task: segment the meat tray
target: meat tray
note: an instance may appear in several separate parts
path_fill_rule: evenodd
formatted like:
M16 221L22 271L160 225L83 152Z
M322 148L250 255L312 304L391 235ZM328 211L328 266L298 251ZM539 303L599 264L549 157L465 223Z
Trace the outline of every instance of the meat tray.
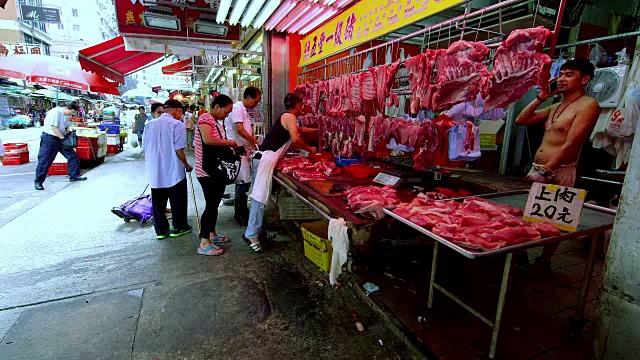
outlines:
M569 233L564 233L559 236L555 236L508 246L501 248L487 251L467 249L437 235L423 227L412 222L388 209L384 209L384 213L411 227L459 253L464 256L471 259L506 254L551 243L558 242L591 234L600 233L612 228L614 223L615 217L611 210L597 206L585 204L582 212L580 224L577 232ZM480 195L475 196L484 198L493 202L505 204L520 208L524 208L528 197L528 190ZM465 198L447 199L450 200L461 200Z

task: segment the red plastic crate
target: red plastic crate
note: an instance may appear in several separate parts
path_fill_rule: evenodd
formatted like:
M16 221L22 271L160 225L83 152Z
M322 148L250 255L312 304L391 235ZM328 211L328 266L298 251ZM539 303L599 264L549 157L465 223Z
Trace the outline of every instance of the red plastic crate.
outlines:
M86 137L78 137L78 147L89 147L98 148L98 138L96 137L90 137L92 138Z
M27 152L28 153L13 154L7 155L5 154L2 161L2 164L6 166L9 165L18 165L25 164L29 162L29 153Z
M49 176L62 175L66 175L68 174L67 167L67 163L53 163L51 167L49 169L47 175Z
M5 155L11 155L25 153L29 154L28 148L28 144L26 143L7 143L3 145L5 150Z
M88 147L77 147L76 150L78 157L79 160L93 160L96 156L95 151L97 151L97 148L93 148L93 152L92 153L92 148Z
M119 145L107 145L107 153L114 154L116 154L120 152L119 149Z

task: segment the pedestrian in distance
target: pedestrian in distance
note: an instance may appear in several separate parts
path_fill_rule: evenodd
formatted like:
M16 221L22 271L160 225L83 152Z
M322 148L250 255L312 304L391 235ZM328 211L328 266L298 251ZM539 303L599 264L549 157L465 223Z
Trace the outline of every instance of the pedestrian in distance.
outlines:
M185 106L185 113L183 119L185 126L187 137L187 149L191 151L193 150L194 133L195 127L195 119L194 114L195 110L195 106L191 104L190 108Z
M186 146L186 137L184 125L180 120L183 114L183 108L180 102L172 99L164 103L164 113L156 119L149 122L145 128L145 139L143 149L145 156L145 165L151 191L153 212L154 226L156 233L156 238L160 240L169 237L178 237L190 233L192 229L187 220L188 194L186 175L185 171L190 172L193 167L188 163L184 150ZM170 229L165 213L167 201L171 202L173 229Z
M254 149L257 142L254 136L252 121L247 110L256 108L260 104L262 93L257 87L247 87L244 92L242 101L236 102L233 106L233 110L225 120L225 126L228 138L235 141L241 146L245 146L247 153L241 157L241 167L240 172L235 182L235 211L234 218L241 226L248 226L249 210L247 205L248 197L248 193L251 186L251 165L250 152Z
M227 179L222 178L221 173L210 174L203 170L204 145L215 147L234 147L238 145L235 141L226 138L224 126L217 121L226 119L233 108L233 102L227 95L220 95L212 101L210 112L202 114L199 118L195 138L195 166L197 178L202 187L206 203L204 211L201 218L200 245L197 251L199 255L212 256L220 255L225 251L215 244L220 243L227 243L230 239L217 233L216 228L218 213L218 208L224 194ZM210 152L206 156L212 156Z
M87 179L86 177L81 177L79 160L76 151L72 148L64 148L63 141L69 134L69 117L77 112L79 108L77 102L71 102L65 106L55 107L50 110L47 114L44 121L43 131L41 135L40 146L38 157L38 164L36 168L34 185L36 190L44 190L43 184L46 178L49 169L53 163L57 154L60 153L67 159L67 166L70 181L83 181Z
M159 117L164 113L164 104L160 103L155 103L151 105L151 114L152 118L147 120L146 124L145 125L150 121Z
M133 130L137 135L138 143L139 143L141 147L143 143L143 136L145 125L147 121L147 115L144 106L140 106L139 109L139 113L135 115L135 118L133 126Z

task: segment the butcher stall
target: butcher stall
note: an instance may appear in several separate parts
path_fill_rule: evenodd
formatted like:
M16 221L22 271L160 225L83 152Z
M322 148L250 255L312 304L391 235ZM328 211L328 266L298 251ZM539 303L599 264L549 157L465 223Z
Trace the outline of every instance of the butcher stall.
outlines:
M508 0L476 10L466 5L462 14L449 11L449 19L410 33L387 37L381 42L358 45L315 64L310 59L322 60L315 45L304 45L332 21L302 39L300 70L294 92L303 100L306 114L298 118L298 126L317 129L318 138L304 138L319 150L313 155L303 151L288 154L280 161L273 175L280 214L298 214L282 220L344 219L349 235L349 270L385 267L384 277L398 280L380 260L396 250L388 244L417 245L409 263L420 264L422 249L429 249L423 259L430 264L412 291L418 299L424 286L427 312L418 310L418 324L432 322L434 297L444 296L492 329L485 343L488 358L496 357L506 301L516 261L528 264L528 254L547 246L563 246L578 239L589 249L585 259L571 275L574 297L563 302L572 306L569 316L573 333L581 333L592 300L594 272L603 234L613 227L616 211L588 203L585 190L524 182L527 167L510 173L505 169L523 157L530 134L513 128L518 112L542 89L547 89L553 72L560 70L555 48L567 48L557 43L565 1L556 9L527 7L528 1ZM501 265L495 275L497 296L473 296L473 300L486 297L495 316L466 299L443 279L460 261L478 263L480 270L487 262ZM319 251L331 251L330 240ZM416 329L415 319L403 323ZM421 36L421 47L410 40ZM572 204L560 204L571 194ZM354 270L362 278L372 278Z

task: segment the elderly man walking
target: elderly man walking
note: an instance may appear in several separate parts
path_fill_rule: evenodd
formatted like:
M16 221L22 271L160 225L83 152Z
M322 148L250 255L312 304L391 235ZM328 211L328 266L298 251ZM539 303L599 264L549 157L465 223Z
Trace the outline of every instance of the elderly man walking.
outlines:
M185 169L188 172L192 171L192 167L187 161L184 150L187 146L186 141L185 127L181 120L183 113L182 104L176 100L168 100L164 105L164 113L160 116L147 124L145 128L145 139L143 147L146 169L151 189L154 224L157 239L165 239L169 237L178 237L193 231L187 220L188 192ZM171 202L173 229L170 229L165 213L167 201Z

